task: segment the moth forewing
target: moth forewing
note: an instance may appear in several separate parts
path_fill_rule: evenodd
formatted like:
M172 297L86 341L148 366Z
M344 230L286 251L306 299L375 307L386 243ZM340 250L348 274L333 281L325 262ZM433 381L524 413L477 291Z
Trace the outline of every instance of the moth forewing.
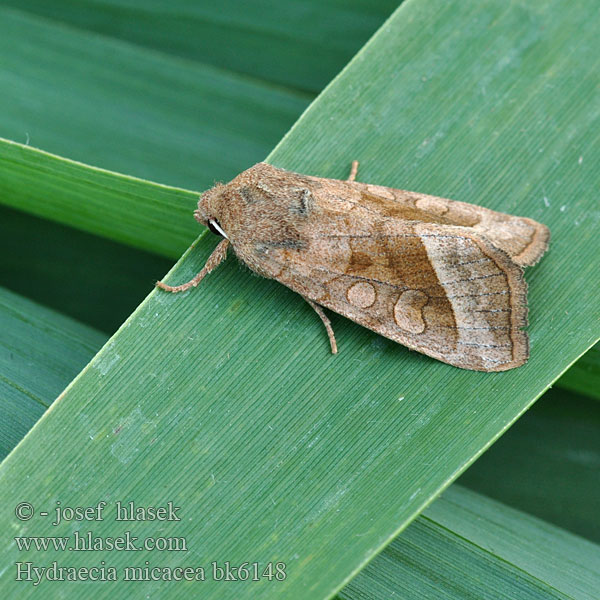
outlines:
M522 329L527 323L526 288L521 266L535 263L546 250L549 234L546 227L530 219L510 216L474 205L381 186L301 175L259 163L226 185L214 188L201 197L195 218L227 236L238 258L259 274L278 280L308 300L326 325L333 350L336 342L328 320L317 305L322 305L408 347L458 367L484 371L501 371L522 365L528 358L527 335ZM211 270L225 256L223 251L209 261Z
M529 218L509 215L476 205L418 193L375 185L334 180L325 180L330 182L331 189L339 199L344 199L341 205L352 211L357 203L366 212L376 213L385 218L394 218L403 220L469 227L482 234L497 247L505 251L519 265L528 266L536 263L546 251L549 239L549 231L547 227ZM319 181L319 177L312 180Z
M307 245L303 253L272 247L263 259L277 280L306 297L404 345L454 365L477 370L503 370L521 365L527 358L526 336L520 328L526 324L526 289L521 270L503 251L496 248L482 236L468 228L407 221L391 218L377 224L377 233L366 236L338 228L329 234L306 232Z

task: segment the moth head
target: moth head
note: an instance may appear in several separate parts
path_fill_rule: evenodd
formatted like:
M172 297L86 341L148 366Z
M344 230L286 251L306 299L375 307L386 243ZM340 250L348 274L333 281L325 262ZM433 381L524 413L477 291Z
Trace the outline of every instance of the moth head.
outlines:
M224 204L224 194L226 186L222 185L218 185L205 192L200 198L197 208L194 213L196 220L207 227L211 232L219 236L230 239L226 232L229 219L223 210Z
M264 222L266 216L272 212L273 204L272 199L264 194L264 189L260 186L261 182L270 184L271 171L275 168L268 165L260 163L239 175L227 184L218 184L201 195L194 217L214 233L230 240L233 245L241 243L257 225Z

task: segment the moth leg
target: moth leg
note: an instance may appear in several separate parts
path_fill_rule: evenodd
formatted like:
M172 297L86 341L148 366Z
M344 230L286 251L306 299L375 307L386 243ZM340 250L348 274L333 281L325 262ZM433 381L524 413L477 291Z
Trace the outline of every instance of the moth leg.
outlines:
M354 182L356 178L359 164L359 161L354 160L351 165L351 169L347 182Z
M228 239L223 239L217 246L207 260L203 268L194 278L187 282L178 286L171 286L166 284L161 281L156 282L156 286L157 286L166 291L175 293L185 291L192 287L196 287L201 282L203 278L217 267L226 257L229 241Z
M309 299L303 296L306 301L315 311L321 319L326 329L330 343L332 354L337 354L337 346L335 336L330 321L326 315L321 307Z

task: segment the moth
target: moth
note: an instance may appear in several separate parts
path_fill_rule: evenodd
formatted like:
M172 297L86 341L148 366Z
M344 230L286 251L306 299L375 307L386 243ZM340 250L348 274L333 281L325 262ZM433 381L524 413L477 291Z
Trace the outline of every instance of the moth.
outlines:
M549 228L528 218L512 216L467 203L355 181L358 165L354 160L348 180L338 180L298 174L263 163L256 164L225 185L217 185L202 195L193 216L222 239L201 270L191 281L175 287L158 281L157 286L170 292L181 292L195 286L225 259L229 245L241 261L258 274L276 280L299 293L318 314L326 329L333 354L338 350L332 326L323 310L323 306L407 347L457 367L481 371L501 371L524 365L529 354L527 333L522 329L527 323L527 290L522 268L536 263L548 248Z

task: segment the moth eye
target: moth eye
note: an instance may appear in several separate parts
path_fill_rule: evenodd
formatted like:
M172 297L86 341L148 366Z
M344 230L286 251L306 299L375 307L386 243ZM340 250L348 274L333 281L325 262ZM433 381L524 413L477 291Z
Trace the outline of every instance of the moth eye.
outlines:
M215 219L209 219L207 223L208 229L213 233L217 235L228 239L228 236L227 236L217 220Z

